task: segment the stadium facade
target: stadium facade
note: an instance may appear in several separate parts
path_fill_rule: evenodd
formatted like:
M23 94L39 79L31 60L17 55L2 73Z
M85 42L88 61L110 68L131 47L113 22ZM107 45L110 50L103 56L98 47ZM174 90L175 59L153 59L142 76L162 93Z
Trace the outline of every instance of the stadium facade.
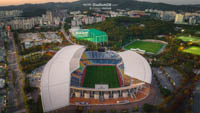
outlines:
M93 29L78 29L80 30L73 31L72 34L77 40L87 40L91 42L99 43L103 43L108 41L108 35L104 32L99 30Z
M41 82L41 90L42 104L44 112L48 112L56 110L71 105L105 105L122 104L139 101L147 97L150 90L150 86L152 78L152 74L150 66L145 58L135 52L131 51L118 52L110 51L103 52L93 51L84 51L86 50L85 46L77 45L72 45L64 48L59 51L46 65L43 71ZM117 76L119 83L119 87L111 88L106 84L95 84L95 88L91 87L83 87L87 66L115 66L117 70Z

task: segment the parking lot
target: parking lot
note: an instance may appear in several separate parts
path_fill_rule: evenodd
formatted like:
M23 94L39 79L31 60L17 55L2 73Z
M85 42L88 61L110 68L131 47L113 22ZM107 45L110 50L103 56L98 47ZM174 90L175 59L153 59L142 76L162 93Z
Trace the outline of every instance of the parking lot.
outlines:
M154 68L153 66L152 70L153 74L153 78L154 76L157 77L162 87L165 88L169 89L171 91L175 90L174 89L167 77L160 68Z
M181 82L181 75L172 67L164 67L164 70L168 73L169 77L173 80L175 87L176 87L180 86Z
M193 96L193 102L192 109L193 113L199 113L200 111L200 79L196 84L195 91L194 89L193 94L194 98Z

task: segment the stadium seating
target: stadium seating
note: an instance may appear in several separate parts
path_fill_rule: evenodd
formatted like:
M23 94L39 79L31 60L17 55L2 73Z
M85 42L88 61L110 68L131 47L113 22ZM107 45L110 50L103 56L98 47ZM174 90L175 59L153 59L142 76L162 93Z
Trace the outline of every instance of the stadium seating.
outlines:
M71 85L74 86L79 87L80 85L80 79L73 76L71 76Z
M116 64L120 63L120 57L114 53L112 52L104 52L90 51L86 51L82 57L82 59L84 62L84 64Z
M116 54L112 52L105 52L91 51L86 51L85 54L88 59L119 59L119 56ZM84 54L82 58L85 58Z
M71 85L74 86L79 87L81 84L82 73L85 67L86 66L82 63L84 62L80 62L80 66L79 69L78 69L71 74L72 75L71 78Z

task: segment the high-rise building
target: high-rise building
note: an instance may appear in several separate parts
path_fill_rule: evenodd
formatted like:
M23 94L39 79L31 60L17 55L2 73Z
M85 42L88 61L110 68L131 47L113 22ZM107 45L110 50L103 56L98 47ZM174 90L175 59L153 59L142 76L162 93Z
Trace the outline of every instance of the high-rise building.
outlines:
M174 21L176 16L176 12L172 11L165 11L164 10L163 15L161 19L165 21Z
M12 10L8 11L0 11L0 17L4 17L2 18L7 17L14 17L21 16L23 12L22 10Z
M189 24L191 25L195 25L197 21L196 17L194 16L190 17L189 18Z
M182 14L176 14L175 20L175 24L182 24L184 21L184 15Z
M46 14L46 16L50 24L54 23L53 22L53 18L52 13L51 11L47 11Z

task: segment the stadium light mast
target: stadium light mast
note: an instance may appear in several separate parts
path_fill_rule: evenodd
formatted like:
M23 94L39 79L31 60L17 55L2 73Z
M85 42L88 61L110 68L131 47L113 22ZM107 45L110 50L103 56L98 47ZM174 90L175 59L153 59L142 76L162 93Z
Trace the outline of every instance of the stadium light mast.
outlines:
M96 49L97 47L97 36L95 36L96 40Z
M103 35L103 45L104 47L104 43L105 35Z

